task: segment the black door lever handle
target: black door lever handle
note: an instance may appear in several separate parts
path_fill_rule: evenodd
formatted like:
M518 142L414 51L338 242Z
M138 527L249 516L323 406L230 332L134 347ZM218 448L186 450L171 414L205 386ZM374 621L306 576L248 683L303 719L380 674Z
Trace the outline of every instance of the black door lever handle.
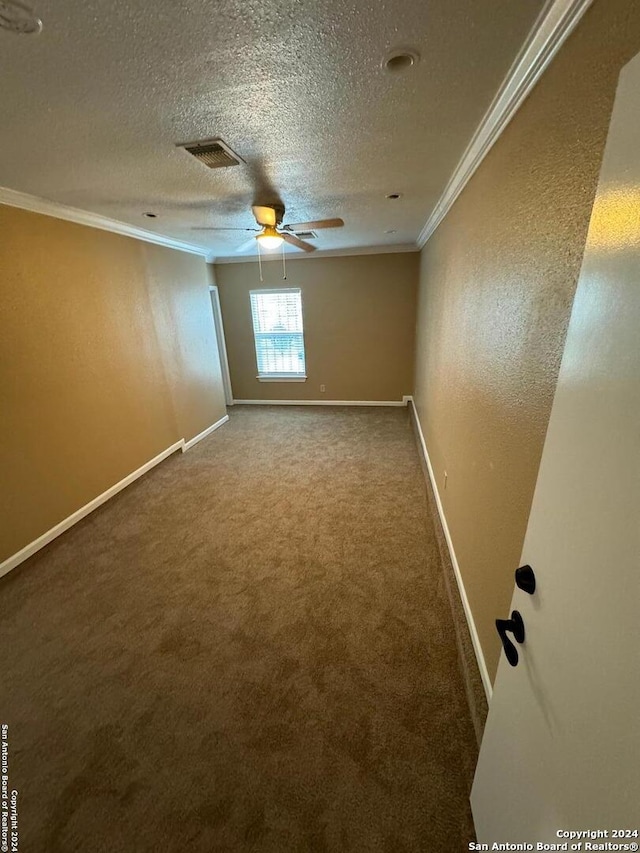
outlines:
M525 636L525 626L521 614L515 609L511 614L511 618L507 620L496 619L496 627L501 640L506 657L510 665L514 667L518 664L519 657L517 649L506 633L511 632L516 642L520 644L524 642Z

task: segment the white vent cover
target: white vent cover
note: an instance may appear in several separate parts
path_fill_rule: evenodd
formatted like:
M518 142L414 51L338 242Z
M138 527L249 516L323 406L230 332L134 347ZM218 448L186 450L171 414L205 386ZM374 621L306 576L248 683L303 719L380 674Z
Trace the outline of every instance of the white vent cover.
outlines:
M242 162L241 158L237 155L219 138L210 139L187 143L180 143L176 146L183 148L210 169L227 167L238 165Z
M317 234L313 231L296 231L295 234L299 239L307 240L312 239L317 239Z

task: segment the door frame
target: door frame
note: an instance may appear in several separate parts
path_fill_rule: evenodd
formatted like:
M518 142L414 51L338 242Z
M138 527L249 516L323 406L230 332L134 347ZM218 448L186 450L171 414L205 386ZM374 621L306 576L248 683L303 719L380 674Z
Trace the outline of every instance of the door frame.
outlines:
M213 285L209 285L209 290L220 361L225 398L227 406L233 406L234 402L227 352L226 344L219 293L217 286Z

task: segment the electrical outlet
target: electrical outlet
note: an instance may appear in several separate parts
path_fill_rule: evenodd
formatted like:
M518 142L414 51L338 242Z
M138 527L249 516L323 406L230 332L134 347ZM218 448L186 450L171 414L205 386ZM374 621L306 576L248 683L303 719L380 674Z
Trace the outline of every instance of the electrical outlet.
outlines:
M447 484L448 476L447 471L444 471L444 490L448 489L447 488Z
M321 384L320 387L320 392L324 393L326 389L326 386L323 384Z

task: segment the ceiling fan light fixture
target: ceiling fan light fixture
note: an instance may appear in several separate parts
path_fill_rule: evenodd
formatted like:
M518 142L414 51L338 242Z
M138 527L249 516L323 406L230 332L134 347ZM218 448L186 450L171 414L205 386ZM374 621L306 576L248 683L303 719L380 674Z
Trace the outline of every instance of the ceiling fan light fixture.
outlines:
M262 232L256 238L262 247L268 250L278 248L282 243L284 239L273 226L265 226Z

